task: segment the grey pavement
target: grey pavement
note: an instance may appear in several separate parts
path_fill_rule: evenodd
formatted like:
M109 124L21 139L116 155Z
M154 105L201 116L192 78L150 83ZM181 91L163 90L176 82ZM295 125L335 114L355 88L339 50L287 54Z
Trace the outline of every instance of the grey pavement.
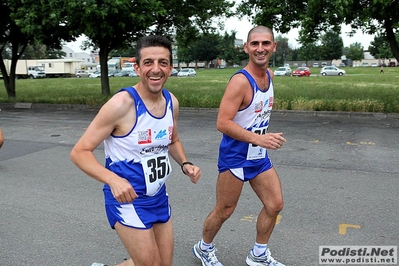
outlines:
M269 243L273 256L287 265L318 265L318 246L336 245L343 246L366 246L398 245L399 235L399 117L394 115L315 112L278 112L272 113L269 132L284 132L287 142L282 149L268 152L282 181L285 205ZM0 124L5 136L5 143L0 152L0 266L21 266L25 265L44 266L87 266L94 261L114 264L124 259L127 255L115 231L109 228L103 207L102 185L76 168L69 159L69 152L96 114L96 110L67 106L34 106L24 109L0 103ZM202 223L214 205L217 167L218 144L221 136L215 127L217 110L182 109L179 118L179 133L189 159L201 167L203 174L199 184L192 184L186 176L182 174L178 165L173 164L174 172L167 185L172 207L175 235L174 265L179 266L189 265L200 266L201 262L192 255L191 248L201 237ZM260 203L248 184L246 184L236 211L224 225L215 240L219 260L226 266L245 265L245 258L254 243L256 219L261 207ZM102 147L94 151L98 159L104 161Z

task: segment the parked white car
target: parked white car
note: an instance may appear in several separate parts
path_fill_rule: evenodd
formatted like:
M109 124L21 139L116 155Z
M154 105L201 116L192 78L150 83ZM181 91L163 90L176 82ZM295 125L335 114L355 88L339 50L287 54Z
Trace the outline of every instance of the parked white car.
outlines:
M277 76L291 76L292 71L290 67L281 67L277 68L274 72L274 75Z
M327 67L323 67L320 71L320 74L323 76L341 76L346 74L345 70L337 68L338 67L332 66L325 66Z
M101 72L100 71L96 71L92 73L90 73L88 77L91 78L100 78L101 76Z
M195 77L196 75L196 71L194 69L190 68L183 68L185 69L181 69L177 74L178 77Z

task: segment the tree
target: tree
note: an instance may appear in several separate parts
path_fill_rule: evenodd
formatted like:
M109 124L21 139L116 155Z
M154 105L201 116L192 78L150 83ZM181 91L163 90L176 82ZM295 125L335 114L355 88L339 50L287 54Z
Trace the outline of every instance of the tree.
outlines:
M236 44L236 33L237 32L233 31L229 35L226 31L223 36L220 36L221 39L220 46L221 44L219 58L225 60L228 66L238 65L242 64L243 61L248 60L248 55L245 53L243 44Z
M116 1L112 0L105 0L101 1L93 0L75 0L73 1L67 1L68 22L71 27L78 29L79 32L87 36L86 47L89 46L99 50L99 54L101 69L101 90L103 95L109 95L110 91L107 65L109 53L115 49L125 49L131 45L137 38L146 34L146 30L154 23L154 16L165 12L159 1L153 0L120 0Z
M343 47L343 41L340 35L336 33L331 31L327 31L324 35L321 36L320 57L323 60L330 60L337 59L341 58L342 54Z
M59 47L62 39L69 42L82 34L88 37L85 48L91 47L99 50L100 62L102 74L101 90L104 95L110 95L107 63L109 54L114 49L125 49L132 46L139 37L150 34L156 34L173 35L187 43L195 40L192 36L198 36L198 33L211 33L217 30L213 23L215 18L222 16L228 16L232 13L228 10L234 5L226 0L191 0L181 1L173 0L169 1L147 0L104 0L100 2L96 0L73 0L69 1L53 0L46 1L20 0L12 0L5 2L1 2L0 18L2 34L0 41L2 55L7 46L4 44L10 44L9 49L13 59L11 66L12 71L9 80L2 59L0 67L5 77L6 88L14 88L9 90L11 96L15 97L15 85L14 79L16 63L28 44L32 44L37 41L51 48ZM218 22L217 27L223 28L222 24Z
M68 10L70 23L75 28L88 37L87 47L92 47L99 49L99 53L101 69L101 82L102 94L106 95L110 94L107 63L110 52L115 49L125 49L135 43L140 36L151 34L160 34L170 36L175 35L177 40L185 40L182 44L194 40L191 36L196 36L200 30L204 32L212 28L212 18L228 13L228 8L232 5L225 0L203 0L205 1L191 0L182 1L174 0L167 1L149 0L120 0L116 1L112 0L104 0L100 3L95 0L75 0L68 3Z
M195 48L193 52L195 57L198 61L205 61L206 68L209 64L209 62L217 58L220 53L220 36L216 34L203 34L200 40L196 43Z
M298 59L306 61L306 63L311 60L319 60L319 47L314 43L305 43L307 44L303 44L298 50Z
M314 0L307 1L297 0L286 1L274 0L243 0L238 7L238 13L241 15L246 15L253 19L253 24L259 24L271 27L282 33L286 33L292 28L301 28L300 33L301 44L312 43L319 39L320 35L330 30L336 33L340 33L342 24L350 24L353 30L349 35L353 34L356 30L360 29L367 34L373 34L380 33L386 36L390 48L395 58L399 61L399 48L395 33L399 27L399 17L397 13L399 9L399 1L376 0L372 1L366 0L334 0L330 1Z
M28 45L43 44L49 49L61 49L61 44L63 40L69 41L74 40L75 31L67 27L66 20L65 1L57 0L42 1L26 0L22 1L16 0L10 0L6 1L2 1L0 5L0 67L8 97L11 98L16 98L15 81L15 72L18 59L23 55ZM6 53L11 56L11 65L9 71L7 71L3 58Z
M363 59L364 59L364 49L361 43L355 42L355 43L350 45L349 48L347 48L346 58L350 58L350 59L359 61Z
M179 61L179 68L180 66L180 62L189 63L196 60L194 53L192 52L195 44L193 43L188 46L184 47L183 44L181 47L178 42L178 45L177 54Z
M23 59L57 59L61 58L67 54L61 50L53 48L49 48L45 45L37 43L33 45L29 44L23 53L20 58Z
M289 47L288 42L288 38L281 36L283 35L279 35L275 37L275 41L277 42L277 46L276 51L274 54L275 58L274 62L277 66L280 65L284 65L284 63L287 59L287 55L291 53L291 49Z
M110 57L135 57L136 53L136 51L135 47L131 46L125 49L117 49L110 51L109 56Z
M375 36L368 49L371 55L372 55L376 58L384 59L388 59L393 57L392 51L391 51L389 43L387 40L386 36L382 35L383 34L379 34ZM396 39L399 39L399 37L396 37ZM399 35L398 32L397 35Z

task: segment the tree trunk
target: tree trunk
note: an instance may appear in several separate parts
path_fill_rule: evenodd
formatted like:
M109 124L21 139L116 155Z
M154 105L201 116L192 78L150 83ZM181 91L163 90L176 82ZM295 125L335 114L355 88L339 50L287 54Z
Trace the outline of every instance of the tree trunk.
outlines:
M397 40L396 42L395 34L393 31L392 27L392 23L388 20L386 18L385 23L385 28L388 42L389 42L391 50L393 54L397 61L398 63L399 61L399 46Z
M109 53L107 47L103 46L102 48L100 44L100 51L99 51L101 71L101 84L102 94L105 96L109 96L110 94L110 89L108 73L108 64L107 66L108 57Z
M11 64L9 68L5 66L4 61L2 56L0 54L0 68L3 75L4 82L7 93L9 99L13 98L14 100L16 97L16 69L17 63L21 56L24 52L26 48L28 43L24 42L20 43L20 40L17 38L11 41L11 48L12 46L11 53Z
M3 57L0 54L0 67L3 78L6 91L9 99L12 98L16 98L15 85L15 68L16 64L15 64L13 72L13 78L11 78L12 70L13 69L9 69L7 70L8 66L5 65ZM11 64L11 68L12 68L13 64Z

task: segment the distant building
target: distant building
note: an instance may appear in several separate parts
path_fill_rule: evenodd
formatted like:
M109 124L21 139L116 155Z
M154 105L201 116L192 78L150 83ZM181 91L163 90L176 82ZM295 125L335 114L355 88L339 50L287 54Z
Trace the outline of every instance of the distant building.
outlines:
M234 44L235 47L241 47L245 44L244 43L243 39L235 39Z
M81 66L81 68L91 71L95 71L99 61L98 58L98 54L91 54L84 52L76 52L70 48L66 46L63 46L62 51L66 53L65 54L64 59L79 59L82 61Z
M369 53L371 52L365 51L364 52L364 59L367 60L371 60L376 59Z

